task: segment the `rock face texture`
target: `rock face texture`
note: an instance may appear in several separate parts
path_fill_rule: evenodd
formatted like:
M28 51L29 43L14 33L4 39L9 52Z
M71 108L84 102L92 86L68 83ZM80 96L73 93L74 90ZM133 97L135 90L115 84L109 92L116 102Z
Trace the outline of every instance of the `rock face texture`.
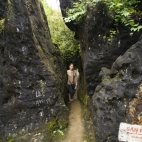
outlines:
M92 100L91 104L92 110L92 115L94 122L94 127L96 138L96 142L118 142L118 130L120 122L126 122L130 123L141 124L141 109L142 111L140 100L141 102L141 97L137 97L137 99L134 99L137 91L138 86L141 84L142 78L141 74L142 72L141 68L142 64L141 60L142 56L141 55L142 39L139 40L142 31L138 32L131 32L128 27L124 27L123 25L114 26L114 22L112 18L110 13L104 4L100 3L94 5L89 3L87 7L87 12L86 16L80 25L78 25L78 31L77 30L74 32L78 32L80 42L81 45L82 57L84 72L88 94ZM117 31L116 35L112 38L110 38L110 30L115 30ZM62 10L64 11L66 2L62 7L64 0L60 0ZM139 10L142 11L141 2L139 5ZM141 25L142 21L139 18L139 22ZM70 8L67 4L65 8ZM64 12L62 16L66 16ZM69 23L73 26L75 24ZM132 113L130 112L135 109ZM110 39L110 42L107 40ZM139 96L141 96L139 92ZM134 116L131 115L134 114Z
M1 0L0 3L0 18L1 20L4 16L6 6L7 0Z
M114 26L114 22L112 18L110 13L106 7L105 4L99 3L96 5L88 4L86 17L83 22L79 25L78 26L73 24L73 22L69 23L66 23L71 30L74 29L71 27L74 27L79 28L73 31L78 32L82 53L83 66L86 80L86 84L89 96L92 96L94 92L97 85L101 82L101 78L98 76L100 71L102 67L111 67L112 63L116 60L119 55L123 55L128 48L132 45L137 42L139 37L140 37L140 33L132 33L128 28L121 25L117 27ZM73 3L75 1L68 1L60 0L60 6L62 11L63 17L66 17L66 12L65 14L66 9L70 8L71 2ZM112 38L110 43L109 44L107 38L109 38L110 34L110 30L117 30L117 34Z
M133 124L135 124L142 125L142 110L141 112L142 108L142 84L140 84L139 88L138 86L137 94L136 94L134 99L129 103L129 105L127 113L127 117L129 122Z
M7 4L7 8L5 20L5 37L4 35L5 43L0 50L1 55L0 82L1 86L0 91L0 141L5 142L9 140L19 142L38 141L45 142L49 141L50 137L50 133L53 128L55 124L65 127L67 124L68 115L68 111L63 101L62 96L64 88L64 84L62 83L64 80L64 75L62 63L60 59L60 55L57 54L53 45L50 38L50 34L45 14L43 8L41 4L38 0L10 0Z
M73 2L77 2L79 0L59 0L60 2L60 6L63 17L63 18L67 17L67 10L73 7ZM68 22L70 23L66 23L67 27L71 30L75 32L75 38L77 38L78 40L79 36L79 32L78 34L79 26L80 25L76 25L72 22Z
M110 70L106 68L102 68L102 71L100 72L100 76L102 76L102 81L100 85L98 85L93 96L93 107L94 124L96 136L96 140L99 142L117 142L118 130L120 122L126 122L135 124L139 124L137 119L137 123L132 119L132 115L135 111L131 111L136 109L135 114L137 111L137 117L140 113L141 109L141 102L140 104L141 97L137 97L140 99L138 104L133 102L137 101L138 103L138 99L133 99L136 97L135 95L137 91L138 86L141 84L142 80L142 58L141 54L142 50L142 40L141 38L139 42L138 42L129 49L126 52L123 56L119 56L115 62L113 64ZM130 104L129 106L129 102L131 102ZM135 118L134 115L133 118Z
M117 34L112 38L110 43L108 43L107 37L109 38L110 30L116 30L116 28L114 25L113 20L110 16L110 12L109 12L104 4L100 3L99 2L96 6L90 5L88 5L86 18L83 23L80 27L80 40L82 52L82 56L84 65L84 71L86 79L86 83L89 97L90 96L92 96L97 85L101 82L101 78L98 76L100 71L102 67L111 67L112 63L116 60L119 55L123 55L124 52L132 45L137 42L139 37L140 37L140 33L132 33L128 28L121 25L117 27Z

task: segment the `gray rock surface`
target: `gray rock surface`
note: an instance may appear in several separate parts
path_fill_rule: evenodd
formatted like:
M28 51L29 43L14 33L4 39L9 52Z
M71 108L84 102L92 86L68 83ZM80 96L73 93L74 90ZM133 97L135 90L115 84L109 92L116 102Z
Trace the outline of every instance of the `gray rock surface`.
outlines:
M53 122L64 127L67 125L68 115L68 111L63 101L62 95L64 92L64 73L62 63L60 59L60 55L56 53L56 51L51 41L50 34L46 17L43 8L41 4L38 0L10 0L7 4L8 9L7 10L5 20L5 36L3 36L5 43L2 48L0 48L1 57L0 68L0 82L1 84L0 93L0 141L3 142L8 141L8 139L14 139L19 142L24 141L22 142L34 141L34 137L38 141L47 141L51 138L49 133Z
M137 89L137 94L136 94L134 99L133 100L129 102L129 105L127 111L127 118L129 123L133 124L142 125L142 84L140 84Z
M4 16L5 11L6 7L7 0L1 0L0 3L0 18L1 20Z
M114 26L114 21L111 16L112 13L110 13L105 5L106 4L99 3L95 5L94 5L90 3L87 7L87 12L86 16L80 25L76 25L72 23L74 22L66 23L68 27L72 30L76 32L76 36L75 37L79 36L79 40L81 45L82 55L83 64L84 72L86 80L86 84L89 96L92 96L94 92L97 85L101 82L101 78L99 77L99 73L102 67L106 67L110 68L112 64L117 58L119 55L123 55L125 52L129 47L137 42L140 36L140 33L134 33L130 31L128 27L124 27L123 25L119 25L118 27ZM67 17L67 9L71 8L74 1L73 0L69 0L65 1L66 0L60 0L60 6L62 11L63 17ZM110 30L114 30L117 31L116 35L112 38L110 38L111 42L109 44L107 38L111 37L110 36ZM142 23L142 20L138 22ZM141 6L140 9L141 11Z
M134 100L135 96L138 86L141 84L142 78L141 74L142 58L141 54L142 40L138 41L142 32L131 32L129 27L125 27L120 24L116 27L110 13L104 4L100 3L94 5L88 3L86 17L78 27L78 29L74 32L78 32L79 38L81 44L82 58L85 78L88 94L92 100L90 103L90 107L92 111L92 117L94 121L94 129L96 137L96 142L118 142L118 130L120 122L125 122L132 123L132 116L128 113L132 105L128 103ZM113 38L110 38L110 44L107 39L110 37L110 30L115 30L117 31ZM63 0L59 0L62 2L61 4L62 12L65 8L70 8ZM138 103L135 107L137 113L139 114L141 110L141 105L142 104ZM142 18L138 19L137 16L133 15L134 20L142 24ZM138 6L139 10L142 11L142 2ZM63 17L67 15L63 13ZM137 124L140 124L137 119ZM72 22L70 24L74 26ZM136 114L134 118L138 116Z
M96 88L95 92L93 96L93 108L94 124L96 137L96 141L99 142L117 142L118 140L117 135L118 137L118 130L120 122L123 122L132 123L132 121L129 116L130 112L131 111L126 111L128 110L129 102L133 100L136 96L135 95L137 91L138 86L141 84L142 80L142 54L141 56L142 50L142 37L140 40L129 49L125 52L123 56L119 56L115 62L113 64L110 70L106 68L102 68L102 71L100 72L100 76L102 76L102 81ZM134 108L137 109L137 107Z
M134 33L130 31L128 27L122 27L124 26L120 25L117 27L114 26L114 22L109 11L107 9L105 5L101 3L99 3L95 6L91 5L88 5L87 14L86 18L82 23L82 25L80 25L80 33L79 31L80 37L80 41L81 45L84 70L86 80L86 84L89 96L92 96L97 85L101 82L101 78L99 77L99 73L102 67L105 67L110 68L112 64L117 58L119 55L123 55L125 52L129 47L137 42L139 38L141 33ZM111 39L111 43L108 43L108 41L106 38L110 36L110 30L117 30L116 34L113 38L109 38Z
M63 20L66 16L67 18L67 10L72 8L73 6L73 2L76 2L80 0L59 0L60 2L60 6L63 18ZM75 32L75 38L78 39L79 39L79 35L78 31L79 29L79 25L74 24L72 20L71 22L67 23L66 24L69 29Z

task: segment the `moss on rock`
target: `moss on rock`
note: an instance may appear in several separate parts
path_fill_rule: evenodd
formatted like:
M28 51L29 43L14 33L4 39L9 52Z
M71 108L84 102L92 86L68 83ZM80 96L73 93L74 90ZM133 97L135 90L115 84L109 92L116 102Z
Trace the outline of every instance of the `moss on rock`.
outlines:
M57 127L57 123L56 119L53 119L53 120L49 122L48 127L49 125L49 131L52 133Z
M4 25L5 19L1 19L3 20L0 20L0 32L1 34L4 29Z
M84 105L88 104L87 103L86 96L86 90L84 86L85 86L84 81L84 77L82 73L80 76L79 83L79 87L77 91L77 96L80 102Z

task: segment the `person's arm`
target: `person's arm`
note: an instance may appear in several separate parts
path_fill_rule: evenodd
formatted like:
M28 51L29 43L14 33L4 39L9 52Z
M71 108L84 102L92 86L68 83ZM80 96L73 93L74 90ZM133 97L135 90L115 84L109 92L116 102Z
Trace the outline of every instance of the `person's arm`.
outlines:
M77 71L75 71L75 85L77 86L78 85L77 82Z
M69 84L68 72L68 69L67 72L67 84Z
M67 76L69 74L67 69Z

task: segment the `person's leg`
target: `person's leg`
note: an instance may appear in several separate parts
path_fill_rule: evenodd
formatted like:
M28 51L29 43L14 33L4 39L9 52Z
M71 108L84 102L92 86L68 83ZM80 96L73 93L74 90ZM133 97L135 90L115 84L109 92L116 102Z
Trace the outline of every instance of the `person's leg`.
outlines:
M72 85L68 85L69 90L70 98L73 99L74 92L73 91Z
M72 88L73 94L72 95L74 100L75 90L76 92L75 88L75 84L72 84Z

